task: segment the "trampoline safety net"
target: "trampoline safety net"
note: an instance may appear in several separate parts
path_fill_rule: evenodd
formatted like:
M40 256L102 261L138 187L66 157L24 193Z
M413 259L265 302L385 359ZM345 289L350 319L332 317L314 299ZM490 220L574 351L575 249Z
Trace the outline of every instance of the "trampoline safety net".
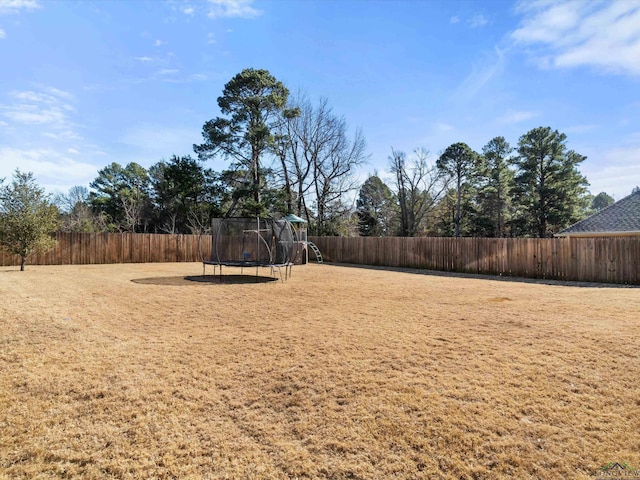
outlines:
M215 218L212 222L212 244L211 263L216 263L227 266L262 266L285 265L292 261L292 255L294 244L294 234L290 223L285 219L231 217L229 218Z

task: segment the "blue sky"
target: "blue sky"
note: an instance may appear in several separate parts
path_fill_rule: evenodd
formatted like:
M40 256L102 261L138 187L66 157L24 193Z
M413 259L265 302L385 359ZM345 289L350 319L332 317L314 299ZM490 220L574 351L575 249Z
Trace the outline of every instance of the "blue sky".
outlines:
M361 128L368 142L369 162L357 173L362 179L375 171L387 179L390 148L409 152L420 146L430 151L432 162L450 144L462 140L478 151L494 136L504 136L513 146L529 129L547 125L568 135L568 147L588 157L580 169L591 183L591 193L606 191L619 200L640 182L640 0L608 1L381 1L141 0L97 1L0 0L0 177L9 178L16 168L34 173L39 184L51 192L66 192L74 185L88 186L100 169L112 162L136 162L146 167L174 155L192 154L192 144L200 142L203 122L219 115L216 101L225 83L244 68L266 68L293 91L303 90L313 102L326 96L337 114L343 115L352 129ZM207 165L219 171L225 163L216 160Z

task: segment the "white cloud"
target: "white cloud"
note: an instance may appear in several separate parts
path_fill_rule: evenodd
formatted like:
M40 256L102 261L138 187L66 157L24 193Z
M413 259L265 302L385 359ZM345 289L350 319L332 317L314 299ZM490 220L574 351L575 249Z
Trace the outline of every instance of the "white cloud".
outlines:
M515 11L523 16L521 26L510 35L515 44L537 47L534 53L540 65L549 67L566 68L586 66L609 72L640 76L640 2L627 0L616 0L608 2L586 2L574 0L568 0L560 3L543 1L521 2Z
M134 57L134 59L143 63L149 62L153 61L153 58L146 56L141 56L137 57Z
M207 38L207 44L215 44L216 42L215 36L214 33L208 33Z
M591 184L590 191L594 194L604 191L614 196L617 201L630 193L634 186L640 186L640 145L614 148L598 152L589 152L588 158L582 165L581 171L585 174Z
M142 124L132 128L120 139L120 143L126 145L133 155L148 159L152 164L163 158L167 158L173 154L180 155L184 155L192 153L193 144L201 142L201 136L197 127L186 127L163 125Z
M444 132L449 132L455 129L452 125L442 122L438 122L433 125L434 130L441 133Z
M65 100L73 96L67 92L49 86L41 86L36 90L14 91L8 93L9 101L0 105L0 125L11 131L11 135L2 140L5 147L24 148L26 144L32 149L42 145L47 148L60 147L62 152L66 152L69 142L77 143L83 141L82 137L76 130L77 125L73 118L76 112L75 107Z
M488 19L482 14L476 14L466 18L465 23L469 28L476 28L484 26L488 23ZM451 24L458 24L463 20L457 15L450 17L449 22Z
M159 39L156 39L154 43L155 48L156 47L159 47L163 45L165 45L168 43L165 41L163 41Z
M155 72L149 79L150 80L181 84L207 80L212 77L212 75L203 73L195 73L187 75L179 75L179 69L162 69Z
M41 101L43 97L42 94L38 94L34 92L30 91L14 91L9 95L19 100L30 101Z
M196 13L200 14L201 12L211 19L222 18L254 18L261 15L262 11L251 6L255 0L207 0L204 2L198 2L192 3L185 0L181 5L172 7L174 11L178 11L191 18Z
M29 124L49 125L54 128L63 129L69 129L71 124L67 114L74 111L73 106L64 102L59 98L53 95L47 93L31 91L13 91L8 95L16 101L7 105L0 105L0 115L16 123ZM66 94L66 92L50 88L47 90L61 94Z
M261 11L252 7L253 0L208 0L209 7L207 15L210 18L232 17L249 18L254 18L262 14Z
M497 122L503 124L510 124L523 122L539 115L540 114L536 112L526 111L509 111L497 119Z
M47 86L41 86L42 89L48 92L53 95L67 100L71 100L75 97L70 93L53 87Z
M0 113L5 117L15 122L29 124L47 124L58 125L64 123L65 119L65 114L58 109L43 109L35 105L24 105L4 106L0 106Z
M47 138L58 141L75 140L84 140L81 136L72 130L67 128L66 130L62 130L57 133L47 131L40 134Z
M39 85L30 90L18 90L9 92L0 106L0 124L7 127L2 129L2 133L8 130L11 134L3 135L0 147L0 177L10 177L16 168L28 172L33 172L39 184L48 191L66 191L74 185L86 185L96 177L97 168L92 163L92 158L98 158L100 148L87 142L76 130L78 125L77 114L73 101L74 97L71 93L47 85Z
M103 83L92 83L94 84L89 84L82 87L84 91L93 92L108 92L124 88L120 85L116 85L112 83L111 84Z
M520 28L513 32L512 36L516 41L520 41L528 43L537 42L553 42L559 40L563 33L577 26L579 22L580 17L578 13L579 3L575 2L569 2L554 4L539 2L521 2L516 9L516 13L522 13L525 17Z
M2 29L0 29L0 39L2 39L6 38L6 34L4 30Z
M71 94L51 87L46 87L42 89L51 93L49 94L40 92L28 91L14 91L9 93L11 97L21 101L24 101L40 103L45 103L51 105L59 105L67 110L73 110L73 107L67 104L62 103L58 97L68 99L72 98Z
M208 79L209 77L208 75L199 73L194 73L196 74L191 74L188 79L190 81L203 81Z
M487 24L488 22L487 18L483 15L481 14L477 14L470 18L467 23L471 28L475 28L483 26Z
M584 124L580 125L573 125L562 129L563 132L569 134L573 133L576 134L583 134L591 132L598 128L598 125L588 124Z
M42 148L24 149L8 147L0 147L0 156L3 160L0 165L0 177L10 178L16 168L24 172L32 172L40 185L50 192L55 190L64 191L75 185L86 185L96 177L97 170L95 165L75 160L64 153L50 148Z
M470 100L495 76L500 74L504 67L504 52L496 47L493 53L487 53L482 61L473 65L471 73L464 79L455 92L456 97L460 97L465 100Z
M40 8L42 6L35 0L0 0L0 14L19 14L23 10L32 10Z

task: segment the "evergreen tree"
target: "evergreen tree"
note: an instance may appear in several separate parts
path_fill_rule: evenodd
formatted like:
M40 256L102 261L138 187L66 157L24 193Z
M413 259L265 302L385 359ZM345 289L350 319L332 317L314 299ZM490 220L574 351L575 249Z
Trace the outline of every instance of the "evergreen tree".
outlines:
M455 228L455 236L459 237L461 233L462 199L466 192L469 196L470 181L477 171L481 160L480 156L464 143L460 142L448 146L437 161L437 167L447 174L452 176L456 187L456 205Z
M519 137L518 155L511 161L517 168L515 179L515 200L520 210L514 224L521 234L545 237L574 223L585 216L588 205L587 187L589 182L579 173L578 166L587 158L573 151L567 151L565 135L548 127L538 127Z
M24 271L27 258L34 253L43 253L55 246L56 242L50 234L56 231L60 225L58 208L51 203L43 189L37 185L32 173L24 173L16 170L11 184L3 185L3 178L0 182L0 245L4 246L13 254L21 257L20 271Z
M358 199L357 200L356 211L358 219L358 228L361 236L391 236L397 233L398 210L396 197L387 185L376 175L372 175L365 181L360 190Z
M446 193L435 206L431 214L429 224L426 233L428 236L443 237L452 237L455 233L456 198L457 196L455 189L449 189Z
M267 71L252 68L244 70L232 78L225 86L222 95L217 100L220 110L225 117L217 117L205 123L203 127L204 144L193 146L201 161L219 155L233 161L232 168L244 170L246 174L243 180L244 185L240 184L236 188L241 189L249 195L236 196L228 214L232 213L239 200L244 200L244 208L254 215L264 214L267 210L261 195L266 186L263 174L262 156L268 151L274 140L272 132L276 127L285 108L289 92L287 88Z
M483 147L483 162L478 178L479 182L476 201L477 205L477 214L474 222L475 232L478 236L503 237L507 235L507 225L510 220L511 212L511 195L513 187L514 177L513 171L509 167L509 157L513 149L502 136L494 138Z
M605 192L601 192L593 198L591 205L592 209L597 212L610 205L614 203L615 200L609 195Z
M124 167L114 161L112 164L99 171L98 176L89 186L95 190L89 194L90 202L95 213L105 216L109 231L135 232L144 232L148 231L151 215L150 180L147 170L135 162L131 162Z
M211 218L220 213L220 187L217 181L217 177L212 170L203 168L201 164L189 155L180 157L173 155L168 162L162 161L152 166L149 170L151 181L155 214L154 223L157 230L168 233L192 233L196 231L201 232L210 226Z

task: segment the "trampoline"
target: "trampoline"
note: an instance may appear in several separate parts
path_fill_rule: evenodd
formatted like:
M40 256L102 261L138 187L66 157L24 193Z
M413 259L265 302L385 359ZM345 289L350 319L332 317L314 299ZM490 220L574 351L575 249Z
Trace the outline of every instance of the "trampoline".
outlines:
M227 218L216 218L212 220L212 244L210 260L203 260L203 277L206 273L206 265L214 265L214 276L218 268L222 277L222 267L239 267L242 274L245 268L256 267L256 277L258 277L260 268L269 268L271 275L275 276L277 271L282 282L291 276L293 262L292 255L294 244L294 234L290 223L285 219L234 217ZM282 272L284 268L284 278Z

